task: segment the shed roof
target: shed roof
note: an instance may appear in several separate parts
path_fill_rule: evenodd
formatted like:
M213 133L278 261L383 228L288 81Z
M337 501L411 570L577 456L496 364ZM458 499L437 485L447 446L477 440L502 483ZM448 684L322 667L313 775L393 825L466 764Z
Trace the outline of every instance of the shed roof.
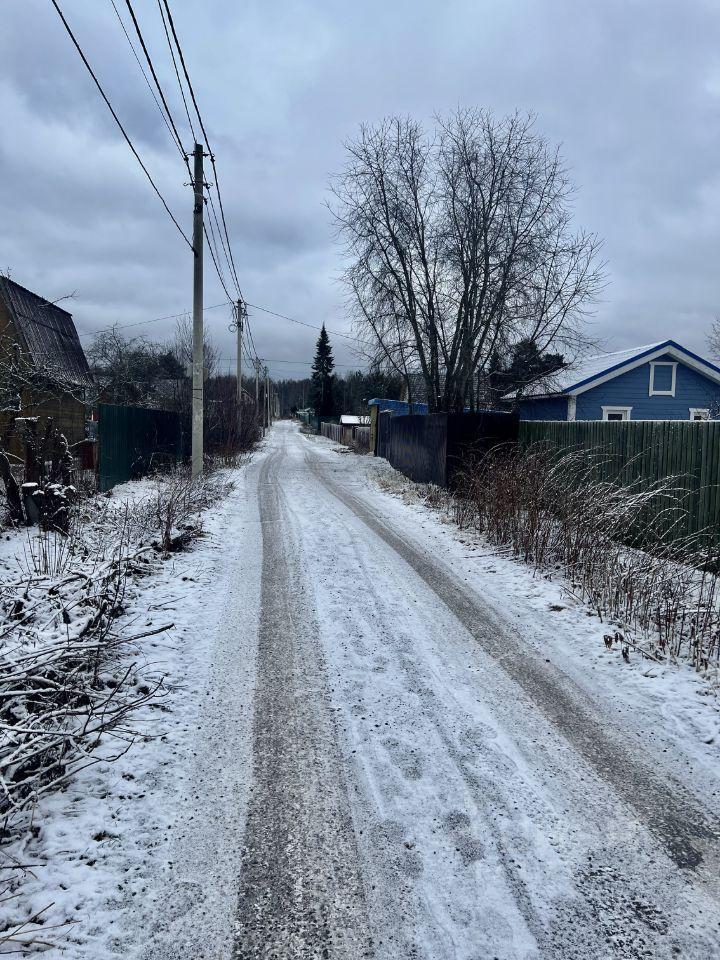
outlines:
M84 386L92 385L92 377L71 314L6 277L0 275L0 294L22 343L37 371L60 383Z
M370 419L368 416L346 415L341 415L340 422L343 425L353 426L360 425L366 425L370 423Z

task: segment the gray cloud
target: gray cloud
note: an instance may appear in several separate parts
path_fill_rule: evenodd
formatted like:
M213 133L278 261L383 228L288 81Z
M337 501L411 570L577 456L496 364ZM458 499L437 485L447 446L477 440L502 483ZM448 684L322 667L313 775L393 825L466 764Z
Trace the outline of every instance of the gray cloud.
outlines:
M339 4L330 0L278 0L274 3L174 0L173 7L203 112L216 147L228 218L244 292L249 301L334 329L347 330L342 289L336 281L342 265L325 204L328 179L343 163L342 143L362 123L398 112L426 120L461 106L485 106L500 114L517 108L535 112L539 129L561 146L577 186L577 223L604 236L610 283L591 329L610 349L672 336L702 351L705 331L720 308L720 172L720 10L715 3L653 0L507 0L452 0L442 5L425 0ZM4 228L0 235L0 261L19 281L52 298L77 288L73 311L80 329L87 332L113 322L130 323L180 312L191 303L190 255L134 163L52 10L44 0L4 0L0 56L0 103L5 126L0 152ZM115 19L109 0L64 0L63 8L173 209L189 233L191 201L185 172ZM251 316L259 353L274 360L273 373L306 370L316 336L313 331L258 313ZM155 3L137 1L137 8L179 123L182 117ZM224 356L233 356L225 308L205 315ZM172 320L129 329L160 337L172 334ZM206 303L219 303L224 296L208 265ZM348 344L337 338L333 344L339 363L353 362Z

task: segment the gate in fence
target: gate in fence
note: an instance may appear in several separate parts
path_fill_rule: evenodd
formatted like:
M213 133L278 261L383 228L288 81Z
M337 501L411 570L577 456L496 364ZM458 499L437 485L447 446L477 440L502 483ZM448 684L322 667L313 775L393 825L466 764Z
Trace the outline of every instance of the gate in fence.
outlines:
M380 411L377 416L377 420L376 429L377 433L376 444L376 455L383 458L388 459L390 447L390 440L391 424L393 417L392 411Z
M155 469L165 468L174 464L182 458L182 439L179 413L138 407L104 404L100 404L98 409L99 463L99 490L105 491L122 482L139 478Z

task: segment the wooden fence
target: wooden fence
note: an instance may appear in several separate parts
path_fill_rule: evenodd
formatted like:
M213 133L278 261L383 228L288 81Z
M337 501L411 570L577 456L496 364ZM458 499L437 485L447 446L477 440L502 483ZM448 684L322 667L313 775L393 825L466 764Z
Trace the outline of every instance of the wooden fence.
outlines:
M707 529L711 543L720 543L720 421L634 421L612 422L588 421L563 422L521 421L518 441L522 445L544 442L559 450L581 449L597 452L595 475L597 479L609 480L646 489L668 478L674 478L680 491L681 522L676 525L675 535L693 534ZM678 503L670 497L659 497L653 512L672 510Z
M352 448L358 453L368 453L370 448L370 425L359 424L349 425L323 421L320 425L320 431L322 436Z
M336 442L341 443L343 442L343 430L340 424L336 423L323 421L320 425L320 429L321 435Z

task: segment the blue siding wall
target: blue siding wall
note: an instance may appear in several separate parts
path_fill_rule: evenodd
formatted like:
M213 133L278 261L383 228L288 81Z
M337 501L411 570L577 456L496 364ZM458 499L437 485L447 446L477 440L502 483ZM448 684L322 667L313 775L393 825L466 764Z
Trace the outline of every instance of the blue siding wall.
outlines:
M567 420L568 401L566 397L526 399L519 403L519 415L521 420L559 420L563 421Z
M631 406L630 419L635 420L689 420L689 407L709 408L712 416L720 416L720 386L693 369L678 361L677 367L675 396L649 396L650 364L647 363L577 396L576 420L602 420L602 406ZM672 356L662 356L657 361L675 361ZM661 386L660 371L657 371L655 387ZM522 419L545 419L539 416L524 416L520 414ZM548 417L546 419L562 419L557 417Z

